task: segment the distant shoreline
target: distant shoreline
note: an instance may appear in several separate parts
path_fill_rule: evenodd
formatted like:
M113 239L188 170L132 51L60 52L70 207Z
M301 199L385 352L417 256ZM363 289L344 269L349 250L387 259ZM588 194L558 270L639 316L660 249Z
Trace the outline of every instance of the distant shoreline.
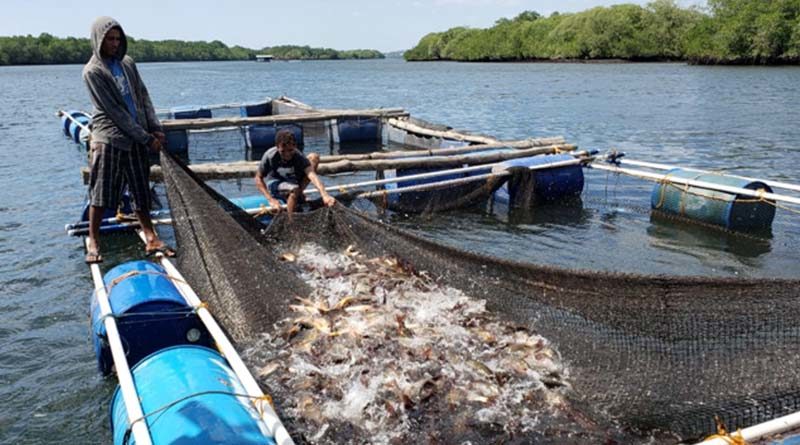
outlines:
M678 59L650 58L623 59L619 58L576 59L569 59L555 58L553 59L508 59L504 60L494 59L470 60L442 59L421 59L407 60L407 62L414 63L441 62L468 63L479 63L528 64L544 63L571 64L628 64L651 63L680 63L689 65L708 66L796 66L800 65L800 58L788 60L783 59L767 61L735 60L700 60Z
M386 58L380 51L370 49L336 50L329 48L313 48L308 46L286 45L267 47L258 50L236 46L230 47L219 41L187 41L171 40L155 41L141 40L128 36L128 49L127 54L138 62L190 62L213 61L241 61L256 60L256 55L270 55L273 60L334 60L379 59ZM60 38L44 33L36 37L30 35L26 36L0 37L0 66L8 66L84 64L91 58L92 51L89 39L72 37Z
M744 65L765 66L800 65L800 10L793 3L756 0L722 0L710 3L708 8L689 7L684 9L674 0L654 0L646 5L622 4L594 7L578 13L553 13L546 17L535 11L525 11L512 18L500 18L489 28L454 27L442 32L432 32L422 37L416 45L404 53L404 58L409 61L447 60L469 62L535 62L544 61L552 63L603 63L679 61L694 65Z

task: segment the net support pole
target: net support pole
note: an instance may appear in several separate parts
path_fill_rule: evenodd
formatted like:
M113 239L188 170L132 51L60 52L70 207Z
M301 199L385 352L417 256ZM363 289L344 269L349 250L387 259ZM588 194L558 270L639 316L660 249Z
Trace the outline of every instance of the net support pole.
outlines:
M675 168L679 168L700 173L713 174L730 177L738 178L750 181L759 181L774 188L778 188L795 191L800 191L800 185L777 181L767 180L737 175L726 174L712 171L688 167L680 167L664 164L631 160L622 158L614 161L621 164L626 164L639 167L649 168L657 170L670 170Z
M487 179L494 177L499 178L512 174L506 170L494 172L432 183L425 184L421 184L393 189L387 189L361 193L355 196L359 198L366 198L407 192L433 190L450 186L459 185ZM590 160L590 158L578 158L571 160L559 161L528 167L528 170L532 171L577 165ZM399 178L391 178L391 182L403 182L407 177L401 177Z
M369 186L389 184L421 179L428 179L458 173L465 173L473 171L490 170L494 167L501 165L504 161L495 163L478 165L459 168L449 169L417 174L366 181L348 184L326 186L326 189L335 189L340 191L355 188L360 188ZM572 153L579 161L561 161L553 163L542 164L542 167L536 166L530 170L537 170L543 168L552 168L562 166L574 165L580 162L581 157L590 155L585 151ZM306 192L306 194L315 194L320 192L315 188Z
M666 175L612 166L596 163L586 165L590 168L607 171L659 182L666 182L716 191L762 199L777 201L800 205L800 198L797 198L768 192L761 190L755 190L712 183L704 181L674 177Z
M64 110L60 110L56 113L57 117L65 117L82 129L87 131L91 131L89 127L80 122L68 113L67 114Z
M137 445L152 445L151 437L146 423L133 378L120 337L100 270L98 264L91 264L90 268L95 287L96 296L105 328L107 337L113 360L131 431ZM85 240L88 249L88 239Z
M188 285L182 275L169 259L160 254L156 254L160 263L164 268L174 284L188 304L194 308L215 342L218 349L226 359L244 387L247 394L252 398L252 402L255 406L273 437L278 445L295 445L285 427L258 384L234 347L211 313L204 305L192 288ZM144 233L139 230L139 236L144 240Z
M800 426L800 412L796 412L791 414L759 424L741 430L741 436L744 441L748 443L760 440L767 437L788 431L796 429ZM733 442L725 438L715 437L715 438L701 442L702 445L728 445Z

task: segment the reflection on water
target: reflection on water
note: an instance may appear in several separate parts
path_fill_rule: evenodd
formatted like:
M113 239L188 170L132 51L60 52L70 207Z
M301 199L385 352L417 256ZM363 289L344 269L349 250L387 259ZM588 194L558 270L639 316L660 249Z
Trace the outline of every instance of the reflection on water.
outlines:
M772 235L771 230L756 234L735 232L714 226L696 223L672 216L665 215L660 212L651 212L651 224L647 229L647 234L652 238L651 243L666 249L684 250L688 251L699 248L732 253L734 258L741 260L743 264L750 266L755 265L750 260L772 252Z
M579 227L585 227L589 222L593 213L583 208L583 201L579 197L556 202L544 203L527 208L510 208L506 205L490 203L488 207L490 213L500 221L513 225L529 225Z

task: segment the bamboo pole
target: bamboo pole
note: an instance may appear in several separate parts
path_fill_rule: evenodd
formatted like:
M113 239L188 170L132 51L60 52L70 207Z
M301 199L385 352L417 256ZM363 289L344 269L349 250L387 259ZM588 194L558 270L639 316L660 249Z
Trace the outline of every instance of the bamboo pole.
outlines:
M543 138L500 142L488 144L481 144L462 147L440 148L442 149L381 151L372 153L321 156L320 163L344 160L353 160L393 159L397 158L460 154L483 151L492 149L513 148L528 148L561 144L565 144L564 137L553 137L551 138Z
M785 202L793 204L800 205L800 198L796 198L758 190L747 189L739 187L729 186L702 181L675 177L659 174L594 163L587 165L590 168L618 173L649 180L657 182L667 182L722 192L754 198Z
M179 271L168 258L159 253L158 258L171 280L188 304L194 309L214 340L217 348L225 358L239 379L261 418L264 422L278 445L294 445L293 441L285 427L267 399L257 382L224 332L208 309L189 285ZM140 238L145 241L143 232L139 231Z
M351 189L363 188L363 187L396 183L420 179L427 179L459 173L465 173L478 170L485 170L490 169L501 164L502 162L497 163L442 170L399 177L336 185L326 185L326 190L336 189L341 192ZM65 230L69 236L78 236L88 234L89 221L81 221L81 222L65 225ZM117 217L112 217L100 221L107 227L111 226L118 229L136 228L140 227L138 221L117 221ZM164 210L151 212L151 217L154 224L171 224L171 219L165 216L169 215ZM320 193L317 189L312 189L305 192L307 195ZM262 209L245 209L245 211L252 214ZM585 152L575 153L575 155L586 155L589 153Z
M206 118L171 120L162 120L162 126L165 131L178 130L191 130L222 127L239 127L258 124L287 124L303 122L316 122L342 118L377 117L383 118L409 115L402 108L387 108L385 109L351 110L340 110L329 112L314 112L302 114L275 115L269 116L245 117Z
M495 138L485 136L465 134L454 130L448 130L444 131L429 129L404 120L393 118L386 122L391 126L393 126L417 134L434 137L459 141L472 142L488 144L500 142Z
M308 111L318 111L314 107L287 96L281 96L275 100L287 103L301 109Z
M616 163L625 164L659 170L670 170L675 168L679 168L700 173L712 174L737 178L745 180L762 182L767 185L774 188L778 188L795 191L800 191L800 185L797 185L788 183L741 176L687 167L677 167L664 164L630 160L630 159L620 158L615 160Z
M737 439L741 437L745 443L752 443L771 436L796 429L800 426L800 411L794 413L743 429L740 432L732 434L731 437ZM728 445L734 442L729 439L720 437L714 438L700 442L698 445Z
M334 189L342 193L346 193L348 189L364 188L363 187L405 182L420 179L429 179L454 174L491 169L501 166L503 161L491 164L485 164L460 168L441 170L431 172L409 175L359 182L349 184L333 185L326 186L326 190ZM567 163L562 165L555 165L558 163L552 163L542 164L547 168L553 168L563 166L571 165L582 162L586 162L590 153L586 151L572 153L578 162L568 161L559 161ZM317 189L312 189L305 192L306 195L319 193ZM538 170L539 168L530 167L531 170Z
M322 163L318 166L317 173L322 175L346 172L365 171L383 169L430 167L442 168L455 167L465 164L489 163L544 154L551 154L564 151L572 151L576 149L576 145L566 144L553 145L499 152L477 153L449 156L431 156L406 159L379 159L355 161L343 160ZM259 162L251 162L218 163L209 163L192 165L188 167L203 180L244 178L254 176ZM152 166L150 174L150 180L156 182L164 181L160 167ZM84 184L88 184L89 176L89 168L84 166L81 170Z
M106 331L107 340L110 348L121 392L127 415L129 427L137 444L152 445L152 442L130 368L127 360L125 351L119 334L114 316L98 264L90 264L91 272L95 287L95 291L101 315ZM87 237L85 241L87 249L89 241Z
M423 158L355 161L343 160L319 165L317 173L322 174L332 174L344 172L412 168L426 167L437 168L455 167L466 164L483 164L544 154L550 154L563 151L573 151L577 146L565 144L508 151L469 154L449 156L434 156Z
M326 186L326 190L336 189L343 193L350 189L355 189L370 186L404 182L419 179L428 179L455 173L464 173L479 170L495 169L503 164L499 162L492 164L486 164L461 168L391 178L340 185L334 185ZM576 159L549 163L528 167L531 171L586 163L592 159L586 151L575 153ZM457 185L456 183L442 181L434 183L403 187L375 192L365 192L381 195L440 188L440 186ZM65 226L68 236L78 236L88 234L88 222L75 223ZM117 223L115 218L104 219L115 229L124 230L138 228L139 224L135 221ZM269 206L243 209L246 213L253 215L259 214L270 207ZM483 179L489 176L501 177L509 173L495 172L496 173L480 176L471 176L469 180L462 182L471 182L474 178ZM152 218L153 225L172 224L171 218ZM308 195L320 193L315 188L304 192ZM369 195L360 194L356 197L365 197ZM104 227L108 229L108 226L101 226L101 232ZM286 205L280 207L285 209Z
M492 178L498 178L507 176L511 174L508 170L496 171L494 168L492 172L484 174L425 184L420 184L392 189L364 192L356 195L357 198L366 198L408 192L433 190L477 181ZM554 162L527 167L532 171L545 169L562 167L580 164L589 160L589 158L577 159ZM403 182L407 177L393 178L394 182Z
M105 220L108 224L100 227L101 233L109 228L117 230L128 230L137 229L141 226L138 221L127 221L117 222L115 218L109 218ZM67 235L72 236L83 236L88 235L89 231L88 221L66 226ZM171 217L165 216L164 217L154 218L151 220L154 225L168 225L173 223ZM260 207L254 208L243 209L247 214L255 215L265 210ZM286 205L282 203L281 208L286 209Z

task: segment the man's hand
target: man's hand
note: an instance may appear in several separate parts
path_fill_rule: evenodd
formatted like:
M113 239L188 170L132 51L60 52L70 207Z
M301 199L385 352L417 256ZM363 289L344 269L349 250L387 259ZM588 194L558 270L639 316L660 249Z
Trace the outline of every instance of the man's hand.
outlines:
M154 136L148 146L152 150L157 151L155 152L161 151L163 147L162 143L158 138Z
M331 196L326 194L326 195L322 197L323 203L328 207L332 207L337 203L336 199Z
M163 145L167 144L166 143L166 138L165 133L158 131L153 131L152 136L159 140L159 142Z
M269 198L268 200L270 205L270 210L272 214L276 215L280 213L281 213L282 209L281 204L277 199L273 198Z

